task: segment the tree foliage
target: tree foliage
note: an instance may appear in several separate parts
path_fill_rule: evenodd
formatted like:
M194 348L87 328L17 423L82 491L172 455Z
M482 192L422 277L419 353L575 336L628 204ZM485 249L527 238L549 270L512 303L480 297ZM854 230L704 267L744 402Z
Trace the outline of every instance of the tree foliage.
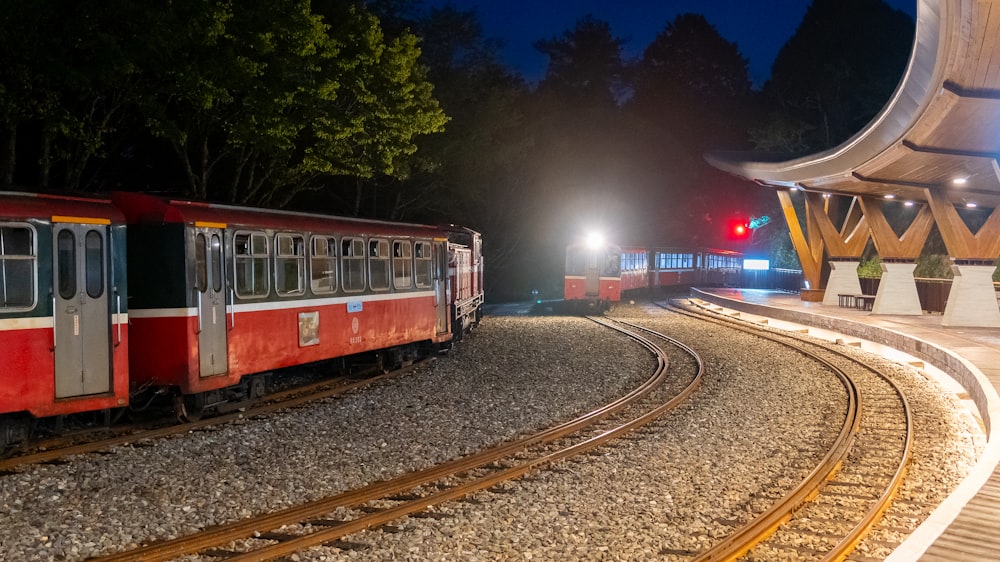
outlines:
M549 58L546 75L538 87L541 93L551 92L561 99L575 99L582 103L593 106L614 106L626 90L626 66L623 59L622 50L625 41L613 35L609 23L588 15L578 20L574 28L566 31L560 36L536 41L533 46Z
M893 9L880 0L813 0L795 34L780 51L773 65L771 80L764 86L764 95L771 109L765 123L754 131L756 144L763 150L782 150L788 148L803 152L812 152L835 146L859 131L884 106L901 77L913 40L913 21L904 13Z
M51 161L58 161L64 170L62 185L77 188L87 162L113 148L130 157L143 150L147 159L165 144L176 162L172 176L183 180L185 196L277 205L287 202L297 191L320 188L327 177L342 175L365 177L405 174L419 136L440 131L446 121L419 61L418 39L409 32L386 38L377 19L353 1L330 0L315 9L309 0L241 1L176 0L151 7L121 0L98 3L45 0L12 2L0 21L6 44L0 81L0 128L5 149L2 170L5 181L15 181L15 163L27 161L18 133L40 138L41 174L47 177Z
M742 143L751 95L748 61L739 51L737 45L724 39L702 14L681 14L668 24L645 50L637 65L633 102L634 110L646 117L672 129L680 138L686 138L693 151L700 152L713 145L734 148Z

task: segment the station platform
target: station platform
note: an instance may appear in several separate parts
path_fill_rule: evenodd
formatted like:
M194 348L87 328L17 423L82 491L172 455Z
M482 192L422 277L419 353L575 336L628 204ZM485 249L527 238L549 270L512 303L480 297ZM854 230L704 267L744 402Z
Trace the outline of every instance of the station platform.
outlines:
M692 297L728 310L801 325L857 339L863 349L877 353L894 350L923 362L952 379L959 397L971 403L983 427L987 442L980 458L970 474L928 518L887 560L894 561L914 560L933 561L1000 561L1000 467L1000 394L1000 328L941 327L941 316L927 314L915 316L875 315L869 311L802 301L799 295L759 289L692 289Z

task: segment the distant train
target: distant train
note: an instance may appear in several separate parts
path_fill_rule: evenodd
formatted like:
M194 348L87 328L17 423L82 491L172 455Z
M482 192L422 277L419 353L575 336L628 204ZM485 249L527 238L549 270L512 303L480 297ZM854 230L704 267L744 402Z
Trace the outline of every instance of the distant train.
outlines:
M709 249L652 248L633 246L620 246L593 239L573 243L567 246L564 285L564 301L570 308L600 311L621 300L624 294L642 289L698 284L719 286L734 284L738 281L742 268L743 254L733 251Z
M483 302L483 263L481 234L459 226L431 226L267 210L175 200L134 193L116 193L107 199L0 192L0 449L27 439L36 419L86 412L107 412L134 404L140 393L172 394L180 416L194 418L232 403L255 399L265 392L268 374L280 368L333 359L359 359L388 369L440 349L480 322Z

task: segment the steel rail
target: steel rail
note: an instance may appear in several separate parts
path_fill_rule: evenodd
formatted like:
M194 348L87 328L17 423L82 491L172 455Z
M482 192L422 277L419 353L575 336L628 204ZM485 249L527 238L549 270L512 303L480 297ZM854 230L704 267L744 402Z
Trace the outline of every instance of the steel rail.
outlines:
M639 386L623 396L582 416L521 439L438 465L340 494L271 513L211 528L180 538L150 544L136 549L91 559L95 562L136 561L163 561L224 545L290 524L299 523L334 511L388 497L439 481L449 476L479 468L537 445L546 445L598 422L620 411L651 392L665 380L668 364L666 354L650 340L607 322L592 318L596 322L628 335L652 352L656 358L656 367L652 375ZM503 481L518 477L540 466L593 449L606 441L649 421L678 404L693 392L701 378L700 370L693 384L662 406L622 427L607 431L570 447L529 460L465 484L322 530L267 546L247 554L229 556L229 560L265 560L290 554L308 547L322 544L364 529L380 525L409 513L425 510L429 506L461 497Z
M704 320L724 323L733 328L780 343L779 339L790 340L815 346L853 362L873 372L890 386L901 403L906 432L898 466L886 488L847 535L839 541L821 560L827 562L844 560L878 522L887 510L902 486L912 455L913 430L912 413L905 395L895 383L876 369L834 348L804 340L791 334L775 334L740 318L728 316L711 310L713 316L708 316L704 313L695 312L673 305L669 307L656 303L660 307ZM785 518L772 527L768 524L762 536L749 539L747 546L735 542L735 536L701 555L695 560L734 560L750 550L777 530L781 523L791 518L797 506L789 510ZM832 364L810 352L797 348L801 352L809 355L828 365ZM819 494L821 482L805 501L809 501ZM838 372L838 377L847 375ZM740 533L742 537L749 533ZM858 413L862 410L859 404Z
M382 374L318 392L310 392L316 388L320 388L336 383L336 379L318 382L277 392L265 397L263 403L251 407L244 411L209 417L198 421L180 423L154 429L143 430L68 446L53 448L33 453L0 460L0 470L9 470L18 466L50 462L66 456L96 452L101 450L142 440L160 438L191 431L297 406L348 392L387 378L398 377L422 362L388 373Z

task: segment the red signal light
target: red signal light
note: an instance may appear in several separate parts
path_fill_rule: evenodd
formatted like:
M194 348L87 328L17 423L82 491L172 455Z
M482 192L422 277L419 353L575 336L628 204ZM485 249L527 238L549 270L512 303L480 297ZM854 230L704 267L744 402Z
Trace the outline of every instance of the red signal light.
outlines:
M746 222L739 220L734 220L729 223L728 235L731 239L740 240L747 238L751 232Z

